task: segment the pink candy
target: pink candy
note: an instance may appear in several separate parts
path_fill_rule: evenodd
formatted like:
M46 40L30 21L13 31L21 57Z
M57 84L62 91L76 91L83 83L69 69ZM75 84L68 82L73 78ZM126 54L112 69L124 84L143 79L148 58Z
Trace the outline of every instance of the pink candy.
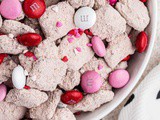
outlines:
M20 16L20 15L22 12L22 7L20 2L18 1L20 0L3 0L1 3L0 7L0 11L2 16L8 19L15 19Z
M63 25L62 22L58 21L56 24L56 27L61 27Z
M116 4L117 0L109 0L109 4L112 5L112 6Z
M125 86L128 82L130 77L129 78L129 74L128 71L120 69L118 70L116 70L111 73L109 77L109 82L112 87L117 88L121 88Z
M0 84L0 102L3 101L6 96L7 92L7 89L5 85L4 84Z
M102 85L102 81L101 77L97 72L93 71L89 71L85 72L82 76L81 81L81 86L84 91L84 92L89 93L94 93L98 91Z
M95 36L93 37L91 43L92 41L92 46L95 53L100 57L104 57L106 53L106 51L105 46L103 42L99 37Z

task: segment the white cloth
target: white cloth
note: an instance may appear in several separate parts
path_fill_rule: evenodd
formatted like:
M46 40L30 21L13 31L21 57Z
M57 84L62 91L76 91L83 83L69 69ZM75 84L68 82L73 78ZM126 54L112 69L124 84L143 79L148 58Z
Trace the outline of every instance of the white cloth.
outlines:
M119 115L119 119L117 120L160 120L160 64L154 68L145 78L138 87L133 93L128 101L121 111Z

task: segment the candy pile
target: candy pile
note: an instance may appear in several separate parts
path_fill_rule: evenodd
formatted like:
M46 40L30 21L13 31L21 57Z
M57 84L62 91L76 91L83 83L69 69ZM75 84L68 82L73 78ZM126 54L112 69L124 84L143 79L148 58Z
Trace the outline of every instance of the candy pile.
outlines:
M146 0L77 0L21 0L1 0L0 7L0 76L0 119L9 120L31 119L40 120L75 120L77 115L81 112L93 111L102 105L110 101L114 98L114 89L119 89L125 86L129 81L130 77L129 73L126 69L128 66L128 62L136 51L142 54L146 50L148 42L147 33L144 31L150 22L149 13L145 4Z

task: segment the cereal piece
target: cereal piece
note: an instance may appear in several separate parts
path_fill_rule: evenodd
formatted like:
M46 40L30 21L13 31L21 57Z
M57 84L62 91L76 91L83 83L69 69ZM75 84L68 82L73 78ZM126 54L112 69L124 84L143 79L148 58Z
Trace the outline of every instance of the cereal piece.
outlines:
M58 85L63 89L67 91L70 90L72 90L75 86L79 85L80 81L80 75L79 71L69 70L67 70L66 76L62 78L62 83Z
M82 6L84 6L93 7L95 2L95 0L83 0L82 2Z
M94 70L99 73L102 78L106 79L108 76L108 75L112 70L105 62L102 58L98 58L94 57L80 69L80 71L82 74L87 71L92 70ZM101 69L98 68L101 66Z
M19 17L16 18L17 21L23 20L25 17L25 13L22 11ZM22 3L21 2L21 4L22 4Z
M0 27L0 31L4 33L9 34L11 33L15 36L26 33L30 32L35 33L34 29L33 29L30 27L20 22L12 20L5 20L3 23L1 29Z
M76 119L72 112L67 108L58 108L57 107L56 112L51 120L76 120Z
M129 35L132 29L132 27L128 25L126 27L126 33Z
M102 85L101 88L101 90L108 90L112 91L112 87L108 82L108 80L105 80Z
M107 0L95 0L94 9L97 9L95 10L99 9L107 4L109 4Z
M27 109L23 107L19 107L12 103L10 103L2 101L1 103L0 101L0 108L1 112L0 113L0 118L4 120L19 120L23 118L25 114L26 110Z
M68 4L70 3L65 2L61 2L56 5L58 8L58 12L55 12L55 10L51 10L55 7L55 5L48 7L46 11L41 17L39 20L39 22L46 37L46 38L49 37L53 37L51 38L55 41L60 38L66 35L71 29L75 28L75 26L73 22L73 17L75 12L73 7ZM58 21L59 21L64 25L60 27L56 27L56 25Z
M60 100L60 95L61 97L62 91L57 89L55 91L51 93L50 91L49 96L49 98L46 102L41 104L40 106L33 108L32 107L29 111L30 113L30 117L33 119L46 120L50 120L53 116L57 107L58 104Z
M126 28L126 22L124 18L111 6L107 4L103 7L102 7L96 11L97 19L97 20L95 24L91 29L91 30L94 35L98 35L101 39L110 38L114 37L125 32Z
M77 104L75 104L73 108L76 110L80 111L84 111L84 112L88 111L92 111L99 107L103 104L112 100L114 95L115 94L111 91L107 90L102 90L98 91L99 92L93 94L89 94L84 97L82 101L81 101Z
M19 57L20 64L22 65L27 72L30 72L32 69L34 61L35 61L33 57L28 57L23 54L20 54Z
M0 16L0 28L2 26L2 22L3 22L1 15Z
M48 8L49 6L57 4L60 0L45 0L45 3Z
M67 0L71 5L72 7L77 8L84 6L93 7L95 2L94 0Z
M29 108L36 107L45 102L48 98L47 94L43 92L38 91L40 90L32 89L28 90L24 89L19 90L17 89L12 89L12 91L11 89L7 95L6 100L6 102L10 102L13 103L18 106L23 106Z
M40 58L53 58L58 57L58 48L55 44L52 38L48 38L41 43L39 45L35 50L34 52L36 57L39 59Z
M105 60L110 67L113 68L117 66L119 62L125 58L126 56L134 53L135 49L132 45L132 44L127 34L125 33L123 34L122 34L116 37L115 40L110 42L107 48L107 52L104 58L105 58Z
M41 28L37 19L25 18L24 23L29 26L33 29L34 29L36 33L41 34L39 35L43 36L43 34L41 30Z
M82 1L84 0L67 0L71 5L71 6L75 8L79 8L82 4Z
M6 35L1 35L0 38L0 53L14 54L15 55L21 53L28 48L26 48L26 47L19 44L16 39L13 39L9 37Z
M139 0L118 0L120 1L116 4L116 8L120 13L126 20L128 25L129 25L135 29L135 30L142 31L146 28L149 23L150 19L149 17L149 13L145 5Z
M11 58L16 64L19 64L20 62L18 56L20 55L12 55Z
M47 59L38 59L38 60L34 62L33 67L27 80L27 85L31 87L32 88L36 88L40 90L48 91L52 91L55 90L58 84L62 82L61 81L62 77L64 77L66 73L67 66L60 60L58 58L52 59L48 58L50 59L45 58Z
M126 61L122 62L120 62L116 67L115 69L125 69L129 66L128 65Z
M67 39L70 37L68 36L64 37L59 47L59 53L61 58L64 58L62 57L67 56L68 60L66 63L67 64L69 69L75 70L79 70L84 64L91 60L91 59L94 55L94 53L92 49L86 45L86 44L90 42L86 35L84 34L79 38L74 38L75 40L71 43L69 43ZM81 52L78 52L77 54L73 51L78 47L81 47Z
M0 75L0 83L7 81L11 76L13 70L17 65L12 59L8 57L6 60L5 59L1 65L0 63L0 72L1 70Z

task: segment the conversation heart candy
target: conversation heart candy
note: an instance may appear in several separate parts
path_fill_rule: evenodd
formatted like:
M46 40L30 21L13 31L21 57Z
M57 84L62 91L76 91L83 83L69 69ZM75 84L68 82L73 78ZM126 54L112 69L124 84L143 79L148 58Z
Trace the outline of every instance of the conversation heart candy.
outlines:
M0 64L3 62L4 58L8 56L9 55L1 53L0 56Z
M81 86L84 91L84 92L89 93L94 93L98 91L102 85L102 78L101 77L97 72L93 71L88 71L84 73L81 78Z
M26 78L24 69L19 65L16 67L15 67L12 73L12 82L15 88L16 87L18 89L23 89L25 85L26 81Z
M46 9L45 1L43 0L25 0L23 3L23 8L24 12L28 17L33 18L40 18L42 16Z
M2 16L7 19L15 19L19 17L21 15L22 11L22 7L20 2L18 1L20 0L2 0L0 7L0 11Z
M6 86L4 84L0 84L0 102L3 101L6 96L7 90Z
M130 77L129 78L129 74L128 71L120 69L118 70L116 70L112 72L109 76L109 82L112 87L117 88L121 88L125 86L128 82Z
M96 14L94 10L92 8L88 7L83 7L79 9L78 9L76 13L75 14L74 19L75 25L79 28L83 29L83 30L91 28L95 23L96 21Z
M91 41L92 42L92 46L95 53L100 57L104 57L106 53L106 51L105 46L103 42L98 36L94 36Z
M72 91L68 91L64 93L61 97L61 100L63 103L71 105L76 104L82 100L83 98L83 94L80 92L76 90L70 90Z

